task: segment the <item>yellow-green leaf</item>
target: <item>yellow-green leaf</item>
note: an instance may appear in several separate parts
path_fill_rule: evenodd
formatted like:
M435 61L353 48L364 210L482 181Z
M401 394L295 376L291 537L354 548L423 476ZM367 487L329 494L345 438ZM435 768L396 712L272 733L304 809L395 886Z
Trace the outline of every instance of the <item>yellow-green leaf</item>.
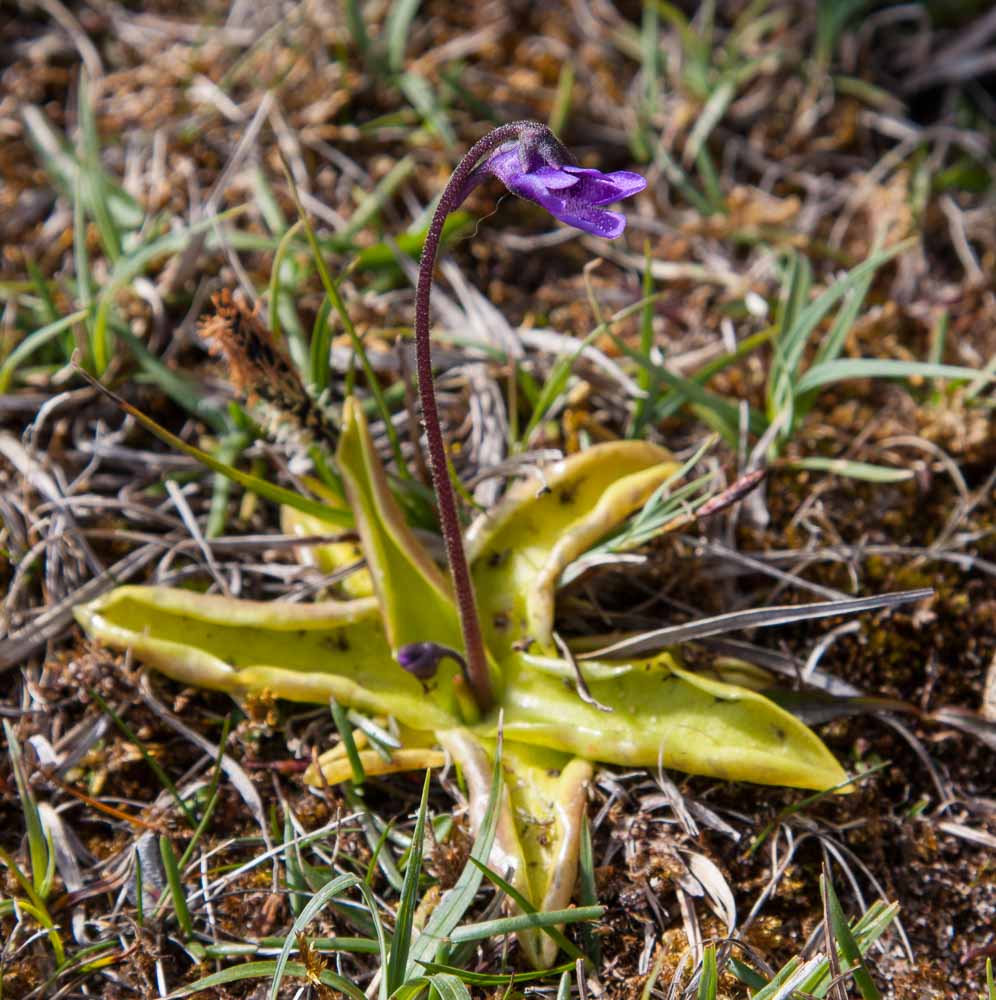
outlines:
M577 870L581 829L586 802L585 788L593 773L589 762L543 748L520 745L505 740L501 759L505 777L497 829L488 866L505 878L541 913L564 909L572 897ZM480 739L466 729L438 733L439 740L461 768L467 784L471 823L476 835L488 801L495 749L494 741ZM517 934L529 962L536 968L548 968L556 957L556 944L539 929L528 929Z
M171 588L130 586L120 588L74 611L86 631L112 648L133 651L141 660L180 682L242 695L267 691L290 700L323 703L333 696L341 703L372 713L391 715L414 728L429 729L456 724L459 718L451 685L435 681L426 689L397 665L388 646L375 599L305 605L281 602L253 602Z
M567 564L619 524L648 498L655 488L678 468L666 451L646 442L623 441L599 445L554 465L541 480L533 478L515 485L493 512L472 525L467 538L484 632L490 649L500 657L527 638L533 640L541 650L550 650L556 581Z
M354 515L391 648L395 650L403 644L427 640L458 648L462 645L459 624L448 581L413 534L390 492L383 467L376 452L361 408L351 398L346 401L337 459L344 486Z
M629 766L655 766L660 762L666 767L717 778L822 790L846 780L844 771L816 735L802 723L759 693L696 675L680 667L668 653L652 659L624 665L585 661L582 665L592 697L612 710L606 713L582 700L566 681L569 667L540 669L536 660L506 658L503 664L507 688L504 700L504 732L509 740L540 745L589 759ZM477 731L487 734L493 730L482 725Z

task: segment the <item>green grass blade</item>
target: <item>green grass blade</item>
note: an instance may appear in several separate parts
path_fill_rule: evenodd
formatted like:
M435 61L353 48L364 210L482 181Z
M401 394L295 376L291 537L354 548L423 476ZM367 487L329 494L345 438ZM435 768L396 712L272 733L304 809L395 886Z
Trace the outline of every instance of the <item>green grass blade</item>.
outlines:
M279 241L272 265L268 292L269 326L275 338L280 339L283 327L281 316L283 302L281 296L284 281L291 269L285 266L285 260L293 241L301 227L301 221L299 220L288 228ZM287 338L292 359L299 369L303 370L304 361L307 351L299 325L292 329L289 325ZM289 312L294 313L293 307Z
M581 341L576 351L570 354L563 354L558 358L542 388L538 399L520 441L522 447L527 447L531 437L559 397L566 389L573 366L581 355L584 347L591 343L595 337L594 332Z
M783 360L786 368L791 371L798 362L801 353L800 334L802 330L798 322L799 315L808 303L812 287L812 267L807 257L797 253L792 253L791 263L784 286L784 297L779 324L782 335L775 344L784 354Z
M541 914L532 903L508 881L486 866L483 862L472 857L468 859L499 889L509 897L523 912L521 916L527 918L524 924L513 926L506 922L510 920L517 920L518 917L501 918L494 921L487 921L479 925L466 925L481 927L487 925L500 926L502 930L490 930L490 934L495 935L509 933L529 927L541 927L548 936L557 943L558 947L574 959L585 958L584 954L554 925L562 921L547 921L550 911ZM604 907L595 906L579 908L584 910L604 912ZM466 931L466 927L454 932L452 939L456 942L458 933L462 934ZM467 940L477 940L473 936L462 939ZM542 918L540 922L535 922L531 918Z
M710 207L710 214L715 215L727 214L726 200L723 194L719 175L708 147L703 146L696 155L695 163L702 182L703 193Z
M89 253L86 243L86 221L83 202L82 182L78 175L73 190L73 230L74 264L76 283L76 297L77 303L83 311L89 314L95 297L90 268ZM87 355L83 364L93 367L98 374L103 372L96 365L97 351L93 335L94 317L89 315L85 322Z
M855 358L830 361L815 365L804 373L797 386L798 392L806 392L840 381L865 378L891 378L908 379L918 377L965 381L977 379L980 373L973 369L960 366L898 360L894 359ZM996 373L990 373L985 381L996 381Z
M330 300L325 296L318 311L312 328L309 349L309 366L308 379L311 389L317 397L327 390L330 384L330 359L332 339L332 331L330 321L332 306Z
M213 227L223 220L246 212L249 207L242 205L200 221L186 229L159 237L144 244L132 252L121 256L115 263L108 281L103 287L98 298L91 335L94 370L99 376L107 369L113 348L110 323L115 298L120 291L128 286L158 258L183 251L191 238Z
M579 901L582 906L598 905L593 848L592 843L590 825L587 812L583 812L579 854ZM585 953L589 956L596 968L600 966L601 956L600 939L586 923L580 930Z
M224 535L228 514L228 505L231 493L232 480L220 473L215 473L213 477L211 498L205 530L205 537L211 539ZM214 457L219 461L231 466L235 464L243 452L252 442L254 437L248 430L241 428L224 434L216 446Z
M788 336L789 362L788 367L794 370L811 333L835 304L860 286L869 276L873 276L884 264L912 247L915 239L907 239L887 249L874 253L835 282L814 300L800 310L793 324L794 328Z
M548 126L553 133L558 134L563 132L570 116L575 76L574 62L568 59L562 63L559 74L557 88L548 121Z
M879 483L892 483L906 481L914 477L912 469L900 469L844 459L836 459L818 456L780 462L778 467L786 469L820 471L868 482Z
M557 924L567 924L600 919L604 916L605 907L601 906L577 907L554 911L523 913L512 916L462 925L451 933L450 940L454 943L478 941L510 934L529 929L540 929L552 936ZM583 957L576 947L567 942L571 951L579 957Z
M447 973L436 973L429 978L431 994L442 1000L472 1000L471 995L461 980L457 977Z
M423 976L413 979L409 979L391 996L390 1000L419 1000L429 990L430 982L428 977Z
M695 123L686 141L683 157L686 165L695 162L708 137L727 111L736 93L736 89L733 80L725 80L715 88L696 118Z
M571 994L571 980L570 971L564 970L561 975L557 991L557 996L556 1000L570 1000Z
M264 170L257 166L252 172L253 203L259 211L269 231L276 236L286 232L288 225L283 211Z
M447 147L452 148L457 145L456 135L445 114L436 93L428 79L415 71L409 70L400 75L398 82L403 94L423 120L443 141Z
M176 918L184 937L189 941L194 938L194 930L188 905L184 894L182 881L178 863L171 844L167 836L162 835L159 840L160 852Z
M64 138L53 129L49 121L39 108L29 105L22 107L20 112L27 136L45 170L49 175L54 185L70 200L80 180L81 169L75 152ZM142 206L119 185L105 174L101 180L106 192L106 201L115 225L121 229L136 230L142 226L145 216Z
M88 196L88 201L99 232L105 254L112 263L120 258L122 251L122 235L115 223L108 202L108 193L105 186L105 177L101 166L99 137L91 99L87 73L80 73L78 93L78 114L82 144L81 154L79 158L81 174Z
M355 259L354 265L357 270L386 270L392 272L399 272L396 256L397 251L416 260L421 254L427 232L428 226L424 225L414 231L400 234L393 243L381 242L360 250ZM445 221L440 241L443 246L450 245L456 237L467 232L473 223L473 217L466 211L458 210L450 215ZM337 240L322 240L323 245L333 249L337 247Z
M351 241L374 218L381 213L384 207L393 196L399 186L413 174L416 164L412 156L405 156L391 167L388 172L364 198L353 212L344 228L337 233L339 239Z
M361 787L366 777L361 759L353 737L352 727L340 703L334 698L330 698L330 709L334 723L338 732L351 767L353 784Z
M378 379L372 368L364 347L336 285L333 281L324 260L323 254L313 227L303 208L291 171L285 162L284 167L285 176L306 234L321 281L329 300L336 311L347 334L366 378L368 387L375 400L379 415L384 424L399 473L404 478L412 477L403 455L399 437L391 419L391 415ZM352 392L352 365L347 374L347 395Z
M17 905L26 911L46 930L57 964L62 965L66 960L64 943L43 901L36 893L30 881L19 868L14 860L4 849L0 847L0 863L7 868L24 891L30 901L18 900Z
M447 973L470 985L485 987L510 987L514 985L546 979L551 976L570 972L576 967L572 961L549 969L530 972L515 972L503 974L494 974L474 972L439 963L429 962L419 963L427 973Z
M718 987L718 975L715 946L710 944L704 952L697 993L697 1000L716 1000Z
M789 411L781 435L783 441L791 434L793 427L795 400L807 392L807 372L800 377L798 372L806 345L814 331L833 306L847 295L852 295L887 262L911 247L914 240L905 240L887 249L874 253L836 281L813 301L807 302L801 298L800 287L805 288L807 296L809 283L803 276L796 279L790 276L788 301L775 346L775 353L768 385L768 419L772 422L784 411ZM843 328L832 333L835 340L846 337L847 329ZM808 270L807 262L794 268L793 274ZM804 261L802 257L796 256L794 261Z
M743 339L737 346L735 351L721 356L706 364L688 379L700 386L705 386L712 377L741 360L771 340L776 332L773 326ZM661 421L673 415L688 401L688 397L679 389L673 389L661 396L654 412L654 420ZM751 427L757 427L762 434L765 427L764 419L759 413L751 412Z
M232 724L232 717L231 713L225 717L219 742L219 749L215 762L210 783L207 790L206 803L200 820L178 863L178 868L182 871L189 862L200 839L206 830L215 809L219 801L219 786L222 773L222 763Z
M276 973L277 960L264 960L241 964L203 977L190 984L168 994L165 1000L178 1000L212 990L212 996L218 996L216 988L234 983L270 977ZM345 994L353 1000L365 1000L365 995L355 984L328 970L323 970L317 975L322 984ZM287 961L282 969L284 975L306 978L308 971L303 963Z
M426 770L420 804L409 853L398 907L390 956L386 971L387 989L390 995L405 979L412 943L414 916L418 900L418 890L423 858L426 814L431 776L431 770Z
M714 208L706 196L697 189L689 176L664 148L663 144L659 144L656 153L656 164L671 185L677 189L692 208L705 218L714 214Z
M798 316L808 301L812 285L812 268L807 258L798 253L792 253L790 265L784 281L781 307L777 327L778 333L773 342L773 354L767 384L767 415L769 422L773 422L780 413L787 408L789 412L785 427L791 427L794 401L792 386L808 333L798 324Z
M714 417L714 429L735 446L738 438L740 415L739 407L734 403L704 388L699 381L675 375L662 366L654 366L651 371L655 377L677 393L682 403L696 404ZM757 433L764 432L760 416L752 411L750 420L751 430Z
M40 901L43 903L48 893L46 886L46 874L49 869L50 844L43 827L35 799L24 770L21 748L13 729L5 718L2 725L25 826L32 877L32 883Z
M730 957L729 962L729 971L739 980L753 990L758 990L768 986L768 981L764 977L735 957Z
M24 256L24 264L31 282L40 301L41 314L45 323L53 323L60 319L61 313L55 302L49 282L32 256Z
M456 883L444 896L433 912L419 936L411 947L407 975L412 976L416 974L418 964L429 961L434 955L438 947L457 925L473 901L483 879L483 872L469 862L464 868ZM499 740L492 776L492 781L488 804L469 858L481 862L490 856L498 823L503 777L501 766L501 741Z
M838 312L830 329L822 340L814 356L813 365L836 359L843 349L847 337L863 305L874 278L874 272L868 272L847 294L843 304Z
M73 325L85 319L88 315L88 309L81 309L46 325L34 331L17 344L0 366L0 395L6 393L18 368L30 355L58 337Z
M839 790L866 780L890 765L887 761L874 765L856 776L847 779L836 786L809 795L785 808L758 833L747 850L747 857L752 857L763 844L768 837L787 819L791 816L826 798Z
M204 389L197 381L169 367L151 352L141 340L133 335L125 324L115 328L115 335L125 343L149 380L171 399L192 416L204 422L216 433L221 434L229 429L227 421L222 411L205 399Z
M794 989L787 987L790 982L797 984L810 968L820 964L818 960L810 960L810 963L804 966L801 958L793 955L770 981L767 985L753 995L752 1000L794 1000L798 995Z
M386 16L384 29L387 51L387 64L392 73L400 73L404 67L405 53L413 19L420 5L420 0L394 0Z
M327 903L350 888L357 888L362 895L374 924L378 942L381 965L386 966L388 959L388 946L377 910L376 900L368 887L356 875L341 875L330 881L315 893L293 923L280 954L274 964L269 1000L278 1000L282 979L287 973L290 953L296 942L297 934L303 932L312 919L320 913ZM386 981L382 976L380 992L382 1000L387 1000ZM350 991L351 996L364 996L358 990L356 994Z
M361 0L345 0L345 13L347 26L355 47L365 65L370 69L376 69L376 61L373 57L373 52L363 16Z
M828 875L825 871L820 880L820 888L830 915L832 931L842 958L850 968L854 981L864 1000L881 1000L881 994L873 982L863 961L862 952L852 932Z

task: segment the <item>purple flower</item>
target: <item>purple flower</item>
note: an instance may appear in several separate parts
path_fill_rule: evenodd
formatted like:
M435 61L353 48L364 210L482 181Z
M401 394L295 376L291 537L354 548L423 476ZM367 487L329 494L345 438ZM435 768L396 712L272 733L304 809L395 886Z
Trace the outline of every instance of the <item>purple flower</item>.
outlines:
M550 156L550 150L541 146L531 148L527 139L498 149L477 170L478 178L486 173L498 177L513 194L538 204L559 220L591 234L611 239L620 236L625 227L625 217L619 213L606 210L600 207L634 195L646 187L647 181L636 173L625 171L606 173L565 163L550 162L560 158Z

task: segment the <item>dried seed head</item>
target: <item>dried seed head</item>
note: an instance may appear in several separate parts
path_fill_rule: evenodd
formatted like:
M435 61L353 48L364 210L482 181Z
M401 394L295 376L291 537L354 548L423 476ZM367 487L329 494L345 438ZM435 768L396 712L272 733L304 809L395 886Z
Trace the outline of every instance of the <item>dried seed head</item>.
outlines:
M242 299L236 299L227 288L213 296L214 315L202 320L199 331L209 342L212 352L227 361L232 382L250 405L260 411L268 431L277 439L295 437L304 447L316 442L331 452L335 450L338 435L329 419L309 393L285 351L259 317L258 309L250 309Z

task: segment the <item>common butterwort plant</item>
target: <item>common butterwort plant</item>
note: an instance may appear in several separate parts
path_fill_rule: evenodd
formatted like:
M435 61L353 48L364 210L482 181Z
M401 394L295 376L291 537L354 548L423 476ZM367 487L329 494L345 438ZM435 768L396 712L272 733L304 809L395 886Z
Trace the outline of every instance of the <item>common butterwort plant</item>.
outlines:
M644 181L630 173L601 174L578 167L545 127L527 121L498 128L475 145L454 172L432 220L420 267L415 306L419 385L452 582L445 575L404 519L358 401L347 398L334 458L345 501L308 482L318 500L252 487L280 503L286 532L312 536L351 521L359 538L309 548L309 557L331 574L363 562L332 597L312 604L251 601L169 587L123 586L75 610L89 635L139 658L180 682L226 691L240 698L264 694L305 702L335 702L376 719L376 726L356 728L349 754L343 742L322 755L305 779L322 784L426 767L457 761L465 780L473 825L483 820L501 726L503 784L491 863L530 907L559 913L570 902L576 877L586 794L594 763L671 768L718 778L823 790L847 786L847 776L813 731L765 695L725 676L688 671L665 644L574 653L553 634L557 588L568 567L680 478L683 469L665 449L641 440L600 443L511 486L498 505L461 532L434 398L429 340L429 294L443 221L477 183L492 176L572 225L602 235L619 235L625 220L603 206L640 190ZM526 960L541 968L553 963L558 945L533 927L519 933ZM824 616L893 605L908 594L819 607ZM783 610L766 624L813 617L805 607ZM430 959L439 943L429 935L413 952ZM717 634L714 619L693 630L687 636ZM254 333L271 336L257 316Z
M437 505L459 612L466 654L467 679L479 708L485 712L493 706L494 694L478 617L474 591L463 545L455 494L450 480L433 382L430 335L430 296L437 255L445 221L475 187L489 177L498 178L512 193L540 205L556 218L583 231L608 238L619 237L625 228L625 217L603 207L640 192L647 186L644 177L624 170L607 174L578 166L572 154L545 125L532 121L520 121L495 128L472 146L453 173L440 198L428 230L420 265L416 292L415 321L418 384Z

